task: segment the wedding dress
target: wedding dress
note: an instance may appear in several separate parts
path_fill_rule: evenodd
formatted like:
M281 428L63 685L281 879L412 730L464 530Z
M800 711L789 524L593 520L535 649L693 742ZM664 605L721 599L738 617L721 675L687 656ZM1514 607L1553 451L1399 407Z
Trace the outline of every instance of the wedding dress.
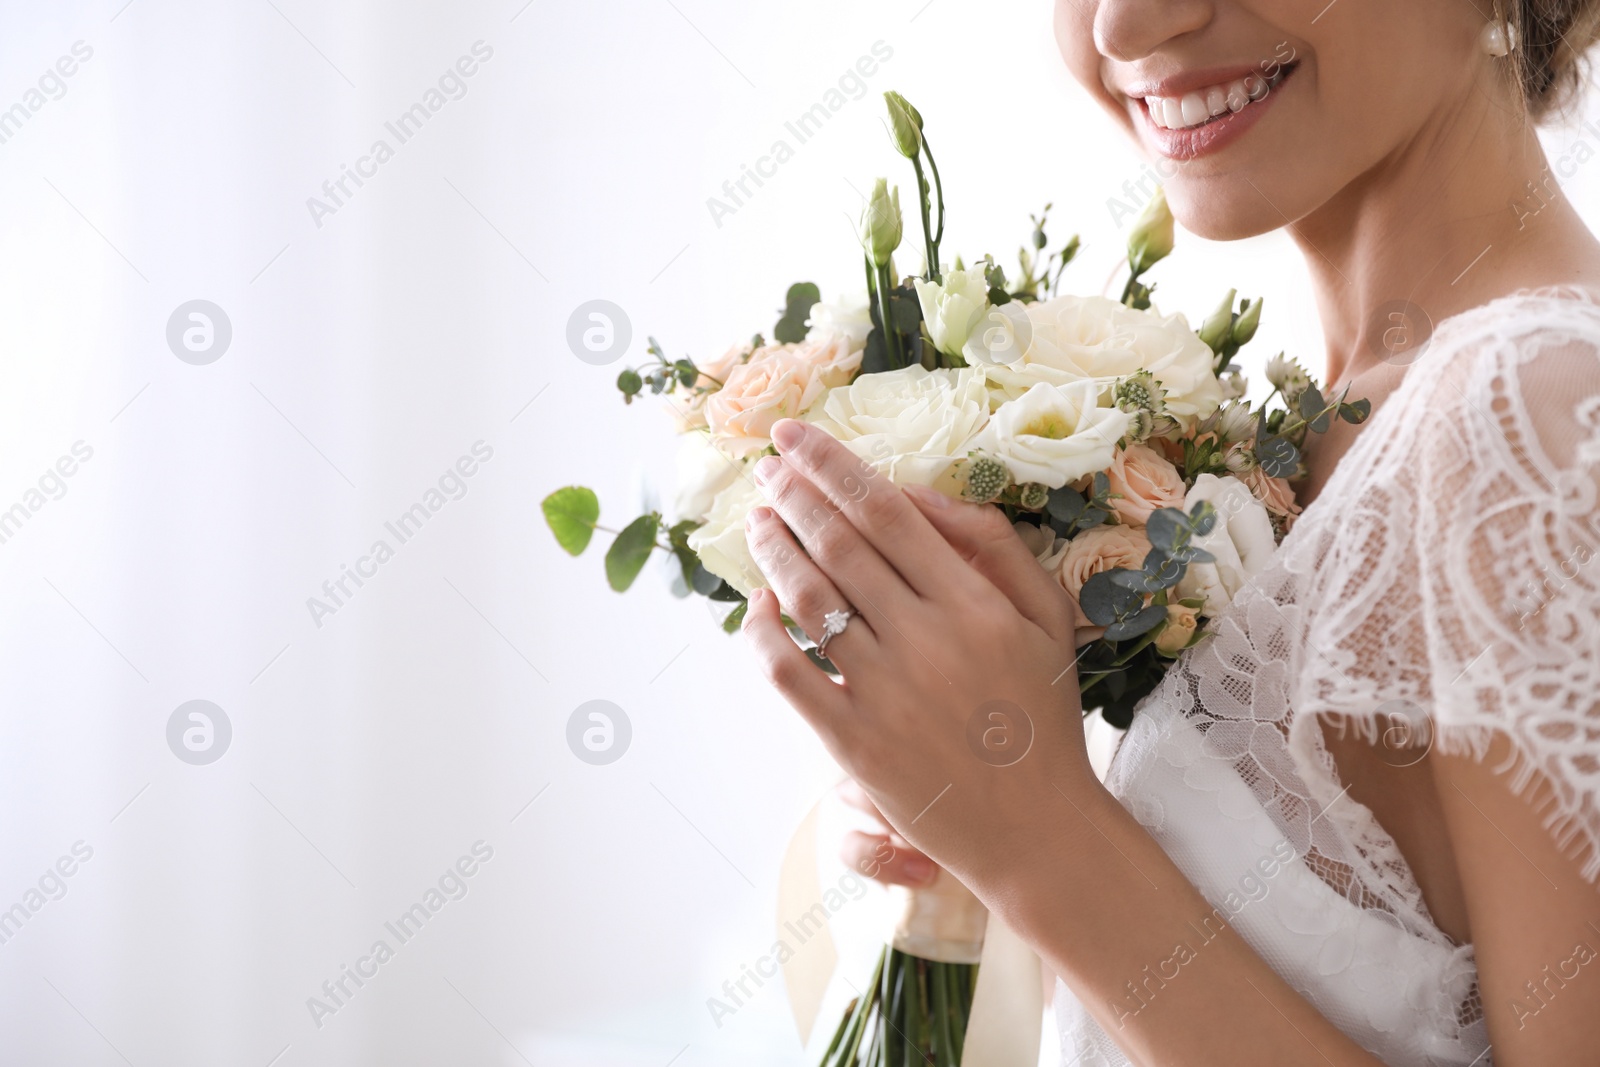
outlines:
M1412 873L1391 837L1343 787L1318 722L1360 730L1397 767L1419 760L1429 745L1483 759L1493 732L1509 735L1517 753L1505 772L1518 790L1539 770L1556 789L1545 825L1593 883L1600 872L1600 561L1600 304L1579 290L1562 288L1521 292L1445 320L1298 520L1274 557L1141 705L1109 771L1107 785L1213 905L1269 965L1345 1033L1390 1067L1490 1064L1472 947L1456 943L1433 923ZM1092 1067L1129 1064L1112 1037L1059 982L1056 1008L1065 1065ZM1193 938L1135 976L1111 1011L1120 1022L1152 1006L1216 931L1197 928Z

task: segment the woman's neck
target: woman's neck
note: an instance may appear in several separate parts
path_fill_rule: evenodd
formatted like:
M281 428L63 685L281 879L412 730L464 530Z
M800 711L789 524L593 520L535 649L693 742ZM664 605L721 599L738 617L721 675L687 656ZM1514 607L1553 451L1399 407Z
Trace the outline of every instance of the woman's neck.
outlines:
M1402 363L1434 323L1516 289L1563 283L1600 285L1600 246L1562 194L1532 126L1482 95L1418 136L1290 230L1309 262L1328 348L1325 382L1340 387L1382 363ZM1586 133L1594 155L1600 155L1600 138Z

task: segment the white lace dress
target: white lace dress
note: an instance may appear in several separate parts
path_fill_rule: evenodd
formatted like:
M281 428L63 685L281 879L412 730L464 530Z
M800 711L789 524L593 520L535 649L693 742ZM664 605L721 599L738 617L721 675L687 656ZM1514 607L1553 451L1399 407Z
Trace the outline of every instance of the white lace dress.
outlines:
M1492 732L1509 734L1518 755L1505 770L1519 789L1537 768L1558 790L1545 824L1594 882L1600 874L1600 420L1600 304L1575 289L1516 293L1440 323L1429 345L1361 433L1266 569L1141 705L1112 765L1107 785L1215 907L1271 967L1345 1033L1389 1066L1489 1064L1472 947L1455 943L1434 925L1406 860L1370 811L1348 796L1324 744L1318 718L1362 730L1398 766L1416 760L1428 745L1483 758ZM1093 1067L1130 1062L1064 985L1057 986L1064 1064ZM1134 1012L1156 1001L1180 960L1147 970L1112 1012Z

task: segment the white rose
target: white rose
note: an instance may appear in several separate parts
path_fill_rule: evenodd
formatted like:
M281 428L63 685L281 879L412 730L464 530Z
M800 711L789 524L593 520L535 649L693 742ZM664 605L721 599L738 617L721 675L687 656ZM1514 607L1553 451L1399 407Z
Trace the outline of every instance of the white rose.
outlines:
M1017 398L1002 404L984 429L971 442L970 449L985 452L1006 463L1017 483L1037 482L1057 489L1086 475L1111 467L1119 439L1125 434L1132 416L1117 409L1099 407L1100 388L1095 382L1086 380L1059 385L1038 383Z
M1234 478L1201 473L1185 498L1184 511L1191 511L1199 501L1208 500L1217 511L1217 519L1211 533L1193 543L1215 556L1215 563L1190 563L1177 588L1179 599L1204 596L1203 614L1212 618L1229 605L1238 592L1266 567L1277 547L1274 531L1267 510L1245 484Z
M1139 311L1103 297L1062 296L1026 307L1033 332L1023 360L991 369L990 380L1000 399L1016 399L1039 381L1059 385L1088 378L1109 392L1118 380L1142 370L1149 370L1165 389L1168 412L1181 419L1207 416L1219 406L1224 391L1213 372L1213 353L1196 335L1183 315L1164 316L1153 310Z
M742 464L724 454L711 443L707 434L692 432L685 435L679 449L676 468L676 491L672 513L675 521L687 519L698 521L708 513L715 496L742 474Z
M1015 366L1021 363L1029 346L1032 333L1032 326L1024 304L1019 301L1012 301L1002 305L990 306L974 326L961 353L968 364L977 366L1002 364Z
M704 567L747 596L750 590L767 584L748 546L745 529L746 518L752 509L764 503L764 496L751 479L739 476L715 496L706 516L705 523L688 535L687 544L696 553Z
M863 349L872 328L869 299L864 290L856 294L842 296L837 302L831 303L820 302L813 306L808 321L808 339L840 337L846 339L852 351Z
M989 399L983 372L977 368L931 370L916 365L900 370L861 375L854 383L828 391L806 418L901 485L931 485L959 459L967 454L969 442L989 420Z
M960 356L972 332L989 308L988 287L982 270L951 270L944 275L942 284L916 279L915 284L928 332L936 348L947 355Z

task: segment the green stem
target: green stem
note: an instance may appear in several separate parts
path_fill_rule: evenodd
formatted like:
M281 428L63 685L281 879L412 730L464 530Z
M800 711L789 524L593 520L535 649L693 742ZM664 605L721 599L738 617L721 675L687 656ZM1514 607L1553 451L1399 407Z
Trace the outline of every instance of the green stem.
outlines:
M945 221L945 208L942 190L942 183L937 165L925 135L922 142L923 151L927 158L932 175L937 198L937 203L939 216L937 229L933 242L936 256L943 237Z
M880 304L882 325L891 363L894 369L900 369L906 366L905 356L899 333L893 323L890 311L890 299L889 295L892 291L888 263L878 267L878 284L881 295Z
M929 279L936 284L941 282L941 274L931 221L929 193L930 187L925 175L919 158L913 156L911 160L917 178L918 186L919 210L923 229L925 245L925 255L928 261L927 270Z

